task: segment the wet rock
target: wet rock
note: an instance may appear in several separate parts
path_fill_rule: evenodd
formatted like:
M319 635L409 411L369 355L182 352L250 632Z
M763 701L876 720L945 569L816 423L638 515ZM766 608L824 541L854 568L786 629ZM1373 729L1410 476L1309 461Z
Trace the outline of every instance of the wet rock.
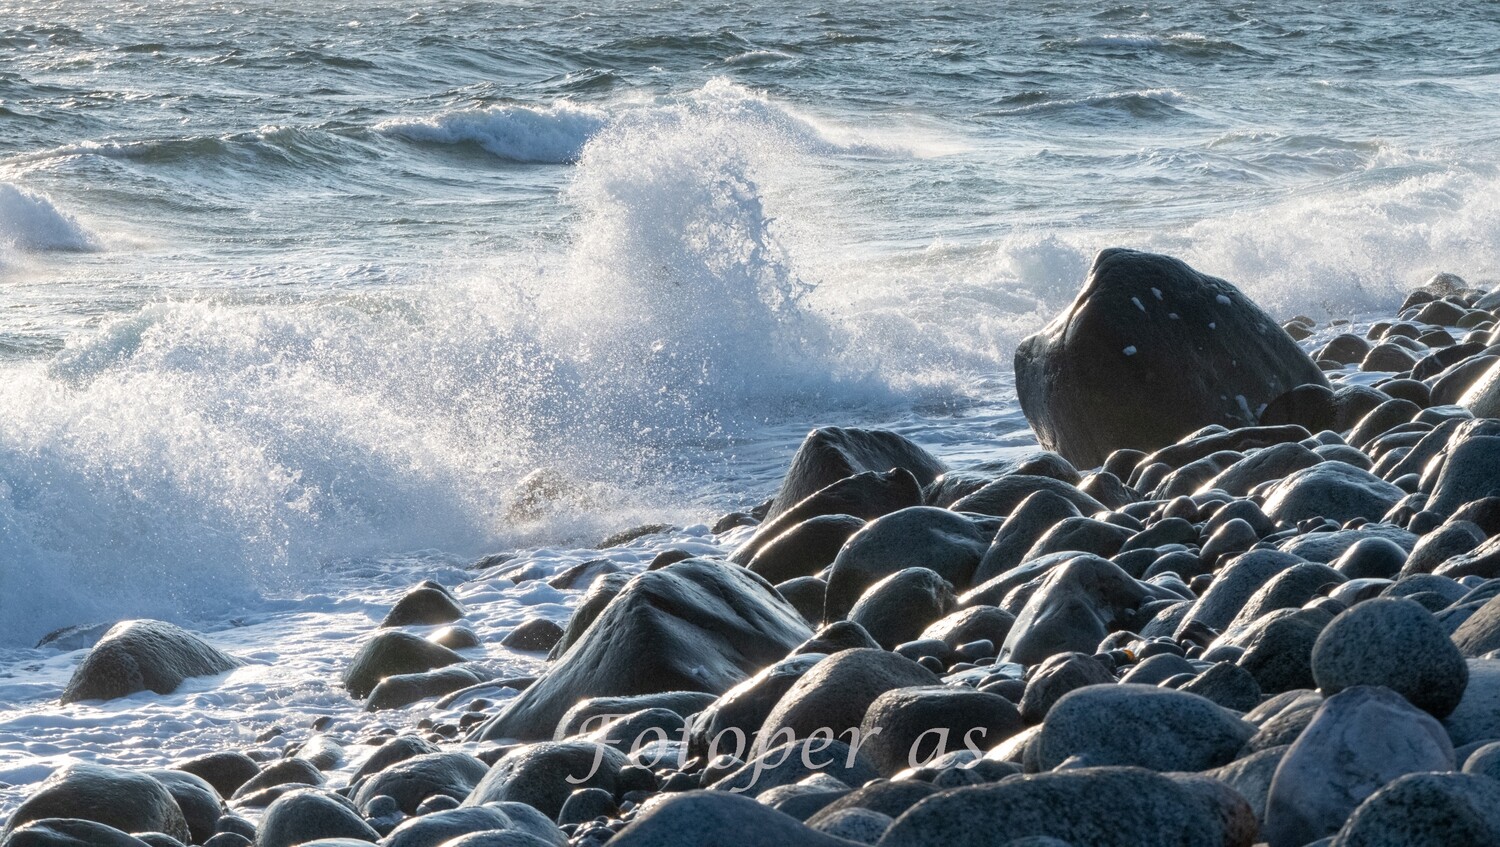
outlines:
M1333 847L1445 847L1462 844L1491 844L1500 842L1500 785L1487 778L1466 774L1430 774L1408 774L1387 784L1359 805L1332 842Z
M775 661L812 634L796 611L759 577L735 566L709 560L691 559L637 575L607 606L580 641L496 717L479 726L473 737L478 740L513 738L524 740L552 737L561 717L574 703L586 697L632 695L672 691L701 691L717 696L759 669Z
M1317 562L1330 562L1336 560L1355 544L1364 539L1375 537L1387 539L1409 553L1417 540L1417 536L1399 527L1386 523L1367 523L1355 529L1294 535L1277 546L1279 550L1305 560Z
M941 462L917 444L895 433L884 430L832 427L823 427L810 432L792 459L786 475L765 519L768 523L809 496L833 483L862 472L884 472L896 467L910 472L920 486L928 485L945 469Z
M1455 761L1450 741L1438 722L1389 689L1357 685L1327 699L1278 766L1268 798L1263 836L1271 847L1296 847L1335 833L1357 806L1387 782L1412 772L1453 770Z
M1016 707L1003 697L965 688L931 687L912 687L889 691L876 698L865 713L860 736L865 741L861 748L881 774L889 777L906 768L920 766L947 752L969 748L989 749L1025 728Z
M912 660L879 650L857 649L840 652L828 657L802 676L777 703L762 725L759 735L766 745L782 731L790 732L791 738L806 738L819 729L829 729L837 737L861 725L867 710L878 696L892 689L939 684L939 678Z
M60 701L65 704L86 700L110 700L143 691L165 694L173 693L186 678L219 674L240 666L241 662L177 626L159 621L135 620L116 623L81 662L68 682Z
M1221 632L1232 622L1246 602L1266 583L1277 574L1299 563L1299 557L1277 551L1257 550L1236 557L1225 565L1207 590L1197 601L1185 620L1183 626L1193 622Z
M246 782L232 795L232 799L243 800L268 789L284 786L322 786L326 779L316 767L306 760L298 758L280 759L267 765L254 777Z
M649 805L608 842L613 847L849 847L849 842L812 830L795 819L743 795L716 791L692 791L670 795Z
M1093 656L1078 652L1054 654L1038 665L1029 673L1019 707L1020 716L1027 725L1040 724L1054 704L1067 693L1086 686L1113 683L1114 679L1110 671Z
M1468 659L1465 676L1468 681L1457 707L1442 721L1455 747L1491 738L1500 739L1500 661L1493 659Z
M467 611L448 590L434 583L428 582L414 588L403 596L390 611L381 623L380 627L392 627L451 623L464 617Z
M794 655L770 666L721 695L712 705L692 717L689 726L689 755L708 758L725 753L738 754L750 748L760 727L777 703L796 682L824 657L820 655Z
M457 653L413 634L401 631L385 631L377 634L364 644L344 672L343 681L351 696L358 698L367 698L383 678L403 674L413 674L463 662L464 658Z
M1452 640L1465 657L1476 658L1495 650L1500 650L1500 596L1489 600L1462 623L1451 635Z
M839 551L852 535L866 525L863 519L849 515L819 515L795 525L768 542L748 562L748 568L773 583L816 574L834 561Z
M800 523L823 515L848 515L868 521L899 510L923 504L922 488L911 472L901 468L893 468L885 473L866 472L842 479L812 494L788 510L760 525L752 537L730 556L730 561L747 566L763 546Z
M389 765L362 783L353 798L357 805L363 806L373 798L382 795L392 797L403 812L411 816L423 801L435 795L442 795L461 801L467 798L489 769L482 761L468 754L438 752L414 756Z
M703 692L685 691L674 691L632 696L587 698L573 705L558 723L553 739L560 741L596 729L609 720L644 710L655 709L667 709L685 718L708 707L715 701L715 695Z
M565 627L563 636L548 652L548 660L556 660L569 650L584 634L607 606L624 588L630 582L630 575L623 573L603 574L594 581L576 606Z
M168 791L182 812L190 834L192 843L200 844L214 834L218 819L228 812L220 794L213 785L202 778L180 770L148 770L147 775L161 783Z
M422 738L412 735L401 735L390 739L379 746L360 767L351 778L351 784L357 785L362 778L375 774L396 763L421 755L439 752L439 748Z
M597 558L581 562L569 567L555 576L547 580L547 586L561 590L571 590L588 587L600 576L612 573L620 573L622 569L607 558ZM675 560L690 558L692 554L685 554L681 551L663 551L669 558L680 557Z
M238 752L225 751L202 755L177 764L174 768L202 778L212 786L221 797L231 797L239 787L259 773L260 768L249 756Z
M1302 606L1323 592L1346 581L1344 576L1329 566L1316 563L1298 563L1276 574L1252 595L1225 630L1225 637L1233 639L1237 633L1247 629L1263 616L1279 609L1294 609Z
M862 785L880 775L863 752L852 749L842 741L829 739L826 732L817 737L785 742L788 733L763 735L760 744L750 752L751 760L708 786L711 790L747 794L753 797L762 797L770 791L804 781L811 777L830 777L845 786L839 791L846 791L848 786Z
M973 578L978 584L1008 571L1020 563L1036 543L1051 528L1067 518L1080 516L1078 507L1068 499L1052 491L1042 490L1029 495L1008 515L981 559Z
M1029 666L1061 652L1087 652L1117 626L1127 613L1137 608L1150 594L1145 587L1112 563L1096 556L1084 555L1073 558L1048 572L1020 612L1001 650L1000 657Z
M467 688L484 681L475 671L463 666L451 666L436 670L410 674L399 674L386 677L380 681L370 693L366 705L367 710L372 711L402 708L425 699L435 698Z
M1243 756L1228 764L1206 773L1232 788L1248 802L1257 820L1264 821L1267 798L1276 769L1290 746L1282 745L1254 752Z
M381 843L383 847L439 847L467 835L477 833L506 832L530 836L554 847L565 847L567 839L548 818L531 806L515 802L497 802L484 805L440 811L407 820L394 829Z
M1028 838L1051 837L1065 844L1118 847L1160 844L1167 834L1181 843L1219 847L1249 847L1255 841L1256 821L1244 799L1217 781L1185 774L1165 775L1138 768L1100 767L1065 770L944 792L921 802L895 821L880 843L881 847L988 847Z
M998 645L1004 642L1015 621L1015 616L997 607L985 605L976 605L956 611L927 627L921 634L920 638L941 640L952 650L964 644L982 639Z
M93 821L73 818L45 818L19 826L0 839L0 847L152 847L149 843L107 825Z
M1068 501L1082 514L1091 514L1106 510L1103 504L1069 484L1049 477L1023 475L1018 474L1000 478L956 502L950 507L953 511L996 516L1009 515L1033 494L1044 491L1054 494Z
M161 832L185 842L191 837L184 815L173 796L163 784L149 776L106 766L78 762L63 767L49 777L16 808L0 833L0 841L5 841L19 827L30 822L54 818L80 818L113 827L123 832Z
M1357 541L1333 562L1331 566L1351 579L1378 578L1391 580L1401 572L1407 557L1407 551L1391 540L1380 537L1369 537Z
M840 810L820 820L818 824L810 827L819 832L859 844L875 845L894 820L888 816L868 809L853 808Z
M1377 521L1405 495L1400 489L1366 471L1338 462L1324 462L1294 473L1273 487L1265 503L1266 514L1277 523L1292 524L1314 517L1328 518L1341 523L1357 518Z
M1225 709L1198 695L1149 686L1118 684L1083 687L1063 696L1047 714L1038 741L1038 765L1048 771L1069 760L1080 766L1138 766L1160 771L1200 771L1228 763L1255 731L1253 727Z
M1233 711L1248 712L1261 702L1262 696L1261 689L1251 673L1231 662L1224 661L1216 664L1177 689L1182 692L1195 694Z
M554 821L572 792L581 788L601 788L613 793L619 771L628 761L625 754L606 745L588 742L548 742L526 745L507 754L491 767L464 802L466 808L497 802L516 802L532 806Z
M1265 615L1232 640L1224 639L1217 643L1241 647L1244 651L1236 663L1252 675L1263 692L1274 694L1301 688L1309 688L1315 684L1310 667L1312 653L1319 635L1333 617L1328 611L1311 608L1298 609L1281 609Z
M1407 599L1377 598L1359 604L1336 617L1318 637L1312 656L1312 672L1319 687L1327 696L1357 685L1378 685L1390 688L1417 706L1439 718L1449 715L1460 703L1469 675L1464 659L1435 618L1421 606Z
M824 619L829 622L845 618L864 592L877 582L916 563L934 572L952 585L967 586L989 541L973 521L951 511L929 507L914 507L899 511L873 521L851 537L834 560L829 576Z
M826 600L827 583L820 578L808 576L795 578L775 585L775 589L799 614L805 623L815 626L821 621Z
M918 636L927 625L941 618L953 609L956 601L950 583L937 573L924 567L907 568L882 579L870 587L848 613L849 620L860 625L882 648L889 649Z
M257 832L256 847L293 847L313 840L331 838L344 838L374 842L379 840L379 834L364 821L352 805L343 798L314 789L301 789L282 796L268 807Z
M1023 341L1016 352L1016 384L1021 406L1043 446L1056 451L1080 467L1099 466L1113 450L1123 447L1153 449L1167 445L1208 424L1255 425L1259 409L1284 392L1301 384L1327 384L1322 372L1276 323L1230 283L1200 273L1173 258L1111 247L1098 255L1082 292L1068 309L1041 332Z
M564 632L563 628L553 621L543 618L532 618L523 622L510 632L501 642L502 646L519 651L539 652L548 651L562 639Z

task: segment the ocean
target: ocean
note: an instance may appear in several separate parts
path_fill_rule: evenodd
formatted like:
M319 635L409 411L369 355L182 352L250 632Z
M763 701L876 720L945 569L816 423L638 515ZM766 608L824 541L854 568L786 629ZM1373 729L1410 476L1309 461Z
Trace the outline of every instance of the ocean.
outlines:
M1352 318L1392 309L1409 289L1441 270L1486 286L1500 270L1500 7L1492 3L1223 3L639 2L547 3L27 0L0 3L0 657L0 701L56 695L32 643L54 627L150 615L213 631L255 620L293 646L329 613L373 610L414 574L459 578L479 555L524 548L563 558L630 524L662 520L685 528L675 541L711 543L703 523L769 496L803 432L822 424L890 426L956 463L1024 450L1032 441L1011 389L1014 345L1071 301L1096 250L1116 244L1168 252L1238 285L1277 317ZM1 777L39 773L34 749Z

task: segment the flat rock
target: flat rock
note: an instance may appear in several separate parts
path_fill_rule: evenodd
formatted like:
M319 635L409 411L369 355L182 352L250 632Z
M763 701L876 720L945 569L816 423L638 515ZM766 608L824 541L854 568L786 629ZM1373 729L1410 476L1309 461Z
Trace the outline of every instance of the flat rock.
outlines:
M1272 319L1229 282L1200 273L1177 259L1111 247L1097 256L1084 287L1072 304L1040 332L1021 342L1015 356L1016 384L1021 406L1043 447L1058 452L1079 467L1097 467L1116 449L1127 447L1150 450L1168 445L1209 424L1233 427L1256 425L1261 408L1283 393L1302 384L1328 385L1322 371Z
M65 689L60 702L65 704L86 700L109 700L148 690L158 694L172 694L186 678L219 674L241 666L240 661L216 649L195 635L169 623L149 620L133 620L116 623L89 652L74 672Z
M576 702L587 697L636 695L672 691L700 691L717 696L759 669L779 659L812 634L799 614L759 577L739 567L706 559L689 559L637 575L607 606L574 646L496 716L478 727L473 737L478 740L509 738L529 740L552 738L561 718Z

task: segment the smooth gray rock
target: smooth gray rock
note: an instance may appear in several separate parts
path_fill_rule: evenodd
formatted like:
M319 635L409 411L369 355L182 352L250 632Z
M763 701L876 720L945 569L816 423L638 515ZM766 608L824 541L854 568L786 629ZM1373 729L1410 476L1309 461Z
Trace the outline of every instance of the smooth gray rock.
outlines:
M914 565L928 568L955 586L967 587L989 541L974 522L952 511L923 506L904 509L874 520L852 536L835 558L829 574L824 620L830 622L845 618L866 590L882 579Z
M1326 696L1357 685L1378 685L1390 688L1418 707L1441 719L1449 715L1459 704L1468 681L1468 669L1463 657L1436 619L1426 609L1411 600L1396 598L1376 598L1359 604L1335 617L1318 637L1311 657L1313 678Z
M1446 518L1467 502L1494 495L1500 488L1496 483L1496 470L1500 465L1500 437L1492 435L1469 435L1470 430L1461 427L1438 459L1440 470L1430 484L1431 495L1426 508ZM1424 481L1432 471L1424 472Z
M557 660L569 650L580 640L611 601L621 593L630 580L631 575L622 572L601 574L590 585L577 605L564 628L563 635L548 652L548 660Z
M849 787L859 786L878 777L879 773L864 753L839 740L830 740L826 732L814 737L785 742L786 734L764 736L760 745L750 753L750 761L707 786L712 790L745 794L758 798L772 790L804 781L816 775L830 777Z
M89 652L73 673L59 702L65 704L87 700L110 700L143 691L165 694L173 693L186 678L219 674L241 666L240 661L216 649L195 635L169 623L150 620L130 620L115 624Z
M440 697L475 685L485 680L474 670L465 666L449 666L433 670L406 674L397 674L385 677L372 689L366 703L366 710L372 711L403 708L426 699Z
M237 801L242 800L270 788L281 786L322 786L326 780L322 773L311 763L303 759L294 757L277 760L269 763L254 777L243 784L231 797Z
M1475 658L1500 648L1500 595L1489 600L1460 625L1452 634L1451 638L1455 644L1466 657Z
M232 796L239 787L259 773L259 765L246 754L235 751L223 751L202 755L174 765L176 769L201 777L216 789L219 795L226 798Z
M1387 523L1370 523L1355 529L1297 535L1287 539L1277 546L1279 550L1308 561L1329 563L1337 559L1359 541L1373 537L1384 538L1391 541L1408 553L1418 540L1416 535L1402 528Z
M1300 847L1310 841L1334 834L1356 807L1386 783L1408 773L1454 770L1454 752L1446 732L1432 716L1416 708L1395 692L1380 687L1354 686L1328 698L1279 764L1268 796L1264 837L1271 847Z
M1332 842L1333 847L1452 847L1456 845L1483 845L1500 843L1500 784L1489 778L1467 774L1421 773L1400 777L1375 792L1356 809Z
M501 645L510 649L532 652L542 652L549 651L561 640L565 633L564 629L555 622L544 618L531 618L521 623L501 640Z
M1462 698L1455 709L1442 720L1455 747L1461 746L1488 739L1500 739L1500 659L1467 659L1465 677L1467 681Z
M1373 536L1357 541L1331 563L1332 567L1351 579L1373 578L1394 579L1401 571L1409 553L1399 545L1387 538Z
M1301 562L1299 557L1273 550L1255 550L1236 557L1222 567L1207 591L1198 599L1178 630L1179 634L1191 623L1197 623L1221 632L1227 628L1245 604L1260 588L1277 574Z
M351 804L343 798L315 789L298 789L282 796L268 806L257 832L256 847L295 847L308 841L330 838L348 838L374 842L379 840L379 834L363 820Z
M885 430L834 427L824 427L810 431L793 457L777 494L766 517L769 522L807 497L835 482L862 472L883 472L896 467L910 472L921 487L929 484L946 469L939 460L917 444L893 432Z
M983 555L973 577L975 583L980 583L1004 573L1018 565L1041 537L1062 520L1080 515L1078 507L1070 500L1051 490L1041 490L1027 496L1005 519L990 545Z
M861 748L882 775L889 777L906 768L921 766L948 752L967 749L988 750L1022 730L1024 726L1017 708L1002 696L960 687L929 687L896 688L877 697L866 712L861 727L861 738L865 739Z
M1236 632L1247 629L1263 616L1279 609L1296 609L1321 594L1347 581L1341 573L1326 565L1308 562L1296 564L1276 574L1256 591L1246 602L1234 619L1224 631L1226 636L1232 638Z
M351 784L357 783L363 778L379 772L394 764L420 755L440 752L438 747L424 739L414 735L399 735L381 744L363 763L351 779Z
M609 841L610 847L849 847L849 842L811 829L791 817L741 794L717 791L692 791L667 795L649 805Z
M608 721L643 710L658 709L669 710L685 718L708 707L716 698L713 694L691 691L674 691L643 695L588 698L580 701L567 711L559 722L553 740L566 740L578 734L593 731Z
M72 818L43 818L17 827L7 835L0 838L0 847L150 847L149 842L136 838L108 825L89 820Z
M147 770L147 775L161 783L168 791L182 812L193 843L201 843L213 835L219 818L228 813L222 797L212 784L200 777L183 770Z
M555 820L568 796L578 788L597 787L613 792L619 771L628 761L624 754L610 746L589 742L574 741L570 742L546 742L522 746L505 755L490 768L463 803L466 808L497 802L518 802L534 807L547 817Z
M953 511L996 516L1010 515L1027 499L1036 493L1045 491L1056 495L1068 501L1082 514L1091 514L1106 510L1103 504L1083 492L1073 485L1050 477L1015 474L997 479L977 491L958 500L950 507Z
M929 625L951 612L956 603L952 585L936 572L924 567L907 568L885 577L869 587L848 614L848 620L859 625L884 649L894 649L897 645L916 638Z
M411 815L424 800L435 795L443 795L461 801L467 798L490 769L483 762L471 755L455 752L439 752L414 756L392 764L372 776L361 785L353 797L356 804L362 807L373 797L383 795L392 797L404 813Z
M532 836L556 847L565 847L567 839L551 820L531 806L516 802L495 802L484 805L439 811L406 820L396 827L381 843L382 847L439 847L468 834L496 831L518 832Z
M1267 799L1276 770L1291 745L1281 745L1249 753L1217 769L1207 772L1207 775L1219 780L1233 789L1248 802L1257 820L1264 822Z
M1108 560L1085 554L1072 558L1048 572L1019 612L1000 653L1001 658L1027 665L1035 664L1059 652L1089 652L1132 611L1152 594L1147 588Z
M1262 692L1254 677L1250 672L1231 662L1226 661L1217 663L1187 683L1180 686L1178 690L1204 697L1225 708L1240 712L1248 712L1261 702Z
M1063 455L1078 467L1097 467L1115 450L1126 446L1149 450L1165 446L1206 425L1245 426L1257 424L1260 409L1284 392L1302 384L1328 385L1321 371L1270 317L1229 282L1202 274L1175 258L1111 247L1098 254L1082 291L1068 308L1040 332L1022 341L1015 355L1016 384L1021 406L1042 445Z
M1014 616L998 607L986 605L976 605L956 611L929 626L921 633L920 638L941 640L951 648L982 639L990 641L995 644L1002 644L1016 621Z
M891 817L872 810L860 808L840 809L829 816L822 818L816 825L808 824L814 829L825 834L860 844L875 845L893 821Z
M910 471L897 467L883 473L865 472L841 479L815 492L787 510L759 525L754 534L728 558L736 564L748 565L761 548L798 524L822 515L848 515L868 521L896 511L923 504L922 487Z
M920 802L896 820L879 843L880 847L990 847L1028 837L1052 837L1069 844L1093 847L1141 847L1145 845L1172 844L1188 847L1250 847L1255 840L1257 823L1245 799L1217 781L1186 774L1165 775L1138 768L1101 767L1065 770L942 792Z
M871 649L855 649L840 652L826 658L797 680L766 717L759 732L762 745L778 744L786 740L784 733L789 732L791 738L806 738L819 729L829 729L838 737L862 724L866 712L875 699L885 692L899 688L940 684L939 678L915 662L897 654Z
M1355 518L1377 521L1406 494L1402 490L1367 471L1339 462L1325 462L1296 472L1272 487L1265 503L1265 512L1273 521L1290 525L1312 517L1324 517L1343 523Z
M1297 609L1280 609L1263 616L1243 632L1230 639L1222 639L1215 644L1228 644L1245 650L1235 662L1252 675L1263 692L1274 694L1315 685L1311 670L1311 656L1319 635L1333 618L1328 611L1315 608Z
M387 677L405 674L414 674L463 662L464 658L457 653L406 631L381 631L362 646L344 673L343 681L351 696L362 699L368 697L378 684Z
M588 697L634 695L673 691L702 691L716 696L782 656L812 634L797 612L759 577L739 567L711 560L689 559L638 575L609 603L578 643L495 717L478 726L472 736L476 740L509 738L532 740L552 737L562 716L578 701Z
M435 583L425 583L415 587L400 598L380 624L382 628L418 625L433 625L453 622L465 617L466 611L462 604L447 590Z
M37 787L14 811L0 833L1 842L22 824L52 818L80 818L113 827L123 832L161 832L183 841L189 840L191 836L182 811L168 789L150 776L107 766L78 762L57 770Z
M865 526L866 521L855 516L838 514L834 515L821 515L799 523L767 542L749 561L747 567L774 584L798 577L814 575L832 563L840 550L850 537Z
M1128 684L1103 684L1077 689L1060 698L1046 716L1037 745L1038 765L1048 771L1068 761L1077 766L1137 766L1159 771L1199 771L1228 764L1254 732L1254 727L1206 698L1170 689Z
M1028 675L1018 711L1026 724L1033 725L1040 723L1058 700L1071 691L1087 686L1114 683L1114 678L1110 670L1090 655L1080 652L1071 652L1052 655L1033 668Z

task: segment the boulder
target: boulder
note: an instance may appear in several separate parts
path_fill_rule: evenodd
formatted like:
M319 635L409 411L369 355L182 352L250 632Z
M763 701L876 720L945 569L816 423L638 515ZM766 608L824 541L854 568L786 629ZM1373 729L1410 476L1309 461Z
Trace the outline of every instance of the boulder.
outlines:
M689 723L688 755L711 760L714 756L727 753L742 758L754 743L756 733L776 704L799 679L825 657L815 654L792 655L766 668L723 694L710 706L692 717Z
M193 843L200 844L213 835L218 819L229 812L220 794L212 784L202 778L181 770L151 770L146 774L161 783L168 791L182 812Z
M1500 784L1488 778L1469 774L1416 773L1400 777L1378 790L1357 807L1332 842L1332 847L1450 847L1454 845L1479 845L1500 843Z
M1476 658L1495 650L1500 650L1500 595L1490 599L1464 621L1451 635L1453 641L1465 657Z
M1478 418L1500 418L1500 362L1492 365L1476 377L1459 399L1460 404L1471 411Z
M983 639L999 645L1004 642L1015 621L1015 616L995 606L975 605L956 611L930 625L920 634L920 638L941 640L952 650L964 644Z
M563 637L564 629L554 621L539 617L525 620L503 638L500 645L514 650L532 652L543 652L551 650Z
M1369 472L1341 462L1324 462L1296 472L1272 487L1265 504L1265 512L1272 520L1282 524L1295 524L1308 518L1321 517L1344 523L1357 517L1376 522L1404 496L1405 492Z
M848 613L849 620L859 625L884 649L894 649L897 645L916 638L929 625L953 610L956 601L950 583L937 573L925 567L910 567L885 577L870 587Z
M1078 507L1068 499L1052 491L1042 490L1028 495L1007 517L983 555L973 577L974 583L981 583L1007 572L1022 562L1028 552L1052 527L1067 518L1080 516Z
M1244 651L1235 662L1251 674L1263 692L1275 694L1316 685L1311 670L1311 657L1318 637L1334 616L1329 612L1318 608L1280 609L1263 616L1232 638L1221 639L1214 644L1238 647Z
M1026 725L1040 724L1056 702L1071 691L1091 685L1109 684L1115 681L1111 671L1091 655L1079 652L1054 654L1033 668L1028 675L1019 705L1019 712Z
M864 592L878 581L915 564L931 570L954 586L967 586L989 541L974 522L952 511L924 506L904 509L872 521L851 537L835 558L829 575L824 620L830 622L845 618Z
M797 612L759 577L739 567L704 559L690 559L635 576L602 612L574 646L496 716L477 727L473 737L478 740L513 738L527 740L551 738L563 714L581 698L636 695L672 691L698 691L718 695L781 657L812 634Z
M256 762L244 753L233 751L225 751L201 755L173 766L179 770L200 777L209 783L221 797L231 797L239 787L258 774L260 769Z
M581 733L590 732L611 720L644 710L665 709L685 718L710 706L716 699L714 694L692 691L674 691L643 695L587 698L573 705L558 723L553 740L565 740Z
M1254 732L1254 727L1206 698L1170 689L1134 684L1107 684L1079 688L1062 697L1046 715L1037 744L1038 766L1048 771L1067 761L1079 766L1134 766L1160 771L1199 771L1228 764Z
M455 752L438 752L418 755L391 764L364 781L353 795L354 802L362 808L374 797L383 795L393 798L404 814L413 815L424 800L435 795L448 796L459 802L466 799L490 769L485 763L471 755Z
M108 825L89 820L72 818L43 818L17 827L6 836L0 838L0 847L154 847L148 842L137 838Z
M49 777L16 808L0 833L0 843L25 823L54 818L80 818L113 827L123 832L160 832L185 842L191 838L185 817L173 796L163 784L147 775L100 765L78 762L61 768Z
M754 749L750 761L707 786L713 790L747 794L753 797L762 797L774 790L809 782L810 777L834 779L840 784L839 791L847 791L849 786L859 786L877 778L879 774L863 752L841 741L832 739L826 731L815 737L782 743L785 733L774 738L765 735L765 746Z
M1458 706L1468 681L1468 668L1461 653L1432 614L1411 599L1375 598L1358 604L1335 617L1318 637L1311 656L1313 677L1326 697L1360 684L1386 686L1439 719L1447 716Z
M849 538L866 525L863 519L849 515L819 515L799 523L767 542L749 561L747 567L774 584L798 577L814 575L832 563L840 550Z
M496 802L480 806L443 810L408 819L397 826L381 843L383 847L439 847L467 835L475 833L506 832L529 835L555 847L566 847L567 839L551 820L530 805L514 802Z
M630 581L631 575L621 572L601 575L594 580L578 603L564 628L563 636L549 650L547 658L556 661L579 640L613 599L619 594Z
M116 623L89 652L76 669L66 686L60 702L65 704L86 700L110 700L142 691L171 694L187 678L219 674L241 666L240 661L218 650L196 636L172 624L149 620L133 620Z
M1092 514L1106 510L1103 504L1071 484L1049 477L1017 474L1000 478L957 501L950 507L953 511L995 516L1003 516L1011 514L1027 499L1038 492L1049 492L1070 502L1080 514Z
M1001 649L1000 656L1006 660L1030 665L1062 652L1089 652L1152 594L1149 590L1110 561L1086 553L1069 559L1047 573L1016 616L1016 621Z
M1060 453L1079 468L1097 467L1117 448L1157 449L1212 423L1232 427L1255 425L1261 408L1281 394L1303 384L1328 385L1323 373L1273 320L1229 282L1203 274L1170 257L1111 247L1097 256L1084 287L1072 304L1043 330L1020 343L1015 356L1016 386L1022 409L1043 447Z
M820 729L831 730L836 737L861 726L866 712L875 699L885 692L899 688L940 684L938 677L917 663L898 654L869 649L855 649L840 652L826 658L795 682L767 716L759 731L762 746L780 744L789 738L807 738Z
M322 786L326 780L322 773L311 763L304 759L293 757L278 760L266 765L257 775L244 783L231 798L237 801L243 801L263 791L283 786ZM257 806L264 807L267 803L261 802Z
M815 492L779 515L760 524L753 535L730 556L730 561L747 566L759 550L780 535L801 523L816 517L828 515L845 515L868 520L923 503L922 487L909 470L894 468L883 473L865 472L839 480Z
M398 762L407 760L420 755L439 752L439 747L426 740L414 735L398 735L383 743L369 756L351 778L351 785L356 784L363 778L377 773Z
M366 705L368 711L402 708L425 699L439 697L465 689L484 681L478 673L465 666L450 666L425 672L388 676L381 680L370 693Z
M948 752L967 749L987 750L1024 729L1019 712L1011 702L1000 696L965 688L933 687L912 687L889 691L876 698L865 713L860 735L864 742L861 748L882 775L889 777L906 768L921 766Z
M713 791L689 791L665 796L647 806L609 841L610 847L850 847L850 842L812 830L797 820L741 794Z
M530 744L512 750L494 764L465 800L462 806L473 807L498 802L516 802L532 806L551 819L556 819L570 794L580 788L598 787L613 792L620 769L628 763L626 755L610 746L590 742L573 741Z
M281 796L268 807L257 832L256 847L294 847L316 839L345 838L374 842L379 840L379 834L364 821L349 801L341 797L315 789L300 789Z
M1328 698L1279 764L1269 792L1263 836L1271 847L1297 847L1335 833L1359 804L1385 784L1407 773L1454 770L1454 750L1441 725L1430 715L1416 708L1395 692L1379 687L1355 686Z
M893 432L882 430L835 427L822 427L809 433L791 460L788 470L765 518L768 523L807 497L835 482L863 472L883 472L899 467L910 472L920 486L929 485L945 468L939 460L917 444Z
M368 697L379 682L389 676L418 673L462 662L464 658L457 653L413 634L401 631L385 631L377 634L363 645L344 672L343 681L351 696L358 698Z
M1254 842L1258 825L1245 799L1215 780L1186 774L1167 775L1133 767L1099 767L1073 769L1009 779L997 783L945 791L923 800L898 818L879 843L880 847L981 847L1022 843L1023 838L1054 838L1057 842L1035 841L1031 844L1059 843L1092 847L1141 847L1145 845L1176 844L1209 847L1250 847Z
M446 589L435 583L427 582L415 587L400 598L380 624L382 628L405 626L446 624L465 617L466 611L460 602Z
M1224 783L1241 795L1249 804L1257 820L1264 821L1266 802L1275 771L1290 745L1281 745L1245 754L1226 765L1205 774Z
M1455 747L1489 739L1500 739L1500 659L1469 659L1464 677L1467 682L1457 706L1442 721Z

